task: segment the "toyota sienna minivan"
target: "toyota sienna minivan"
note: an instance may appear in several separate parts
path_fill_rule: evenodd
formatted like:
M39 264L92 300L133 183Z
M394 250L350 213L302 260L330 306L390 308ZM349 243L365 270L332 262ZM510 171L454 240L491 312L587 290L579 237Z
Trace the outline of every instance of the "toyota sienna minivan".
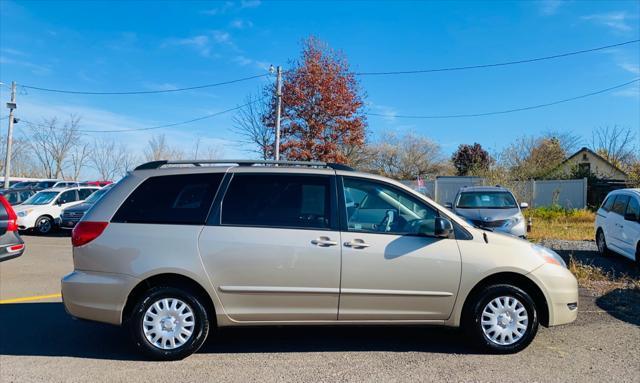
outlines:
M313 162L235 161L156 161L141 165L114 186L83 217L72 233L74 271L62 279L62 292L65 309L74 317L127 326L136 345L153 359L178 360L197 351L213 329L226 326L273 325L440 325L465 328L470 340L490 353L511 353L524 349L535 337L539 324L552 327L576 320L578 296L577 282L556 252L507 235L477 229L433 201L395 181L383 177L357 172L343 165Z

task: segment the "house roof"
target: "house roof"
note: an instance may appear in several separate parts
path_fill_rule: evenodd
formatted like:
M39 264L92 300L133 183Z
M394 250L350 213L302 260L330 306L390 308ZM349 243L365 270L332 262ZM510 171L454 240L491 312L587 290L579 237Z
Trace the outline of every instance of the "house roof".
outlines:
M585 151L598 158L608 164L613 168L618 171L627 176L627 173L594 151L586 147L583 147L577 151L572 155L565 159L562 163L563 164L567 163L569 161L580 154L581 153Z

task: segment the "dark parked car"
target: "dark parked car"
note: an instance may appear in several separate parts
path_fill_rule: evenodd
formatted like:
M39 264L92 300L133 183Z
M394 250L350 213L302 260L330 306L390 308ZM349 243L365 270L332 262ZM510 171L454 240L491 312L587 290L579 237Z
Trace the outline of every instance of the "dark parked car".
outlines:
M81 204L73 206L63 210L60 220L59 227L65 229L73 229L79 220L83 217L86 212L90 208L105 194L110 190L112 185L109 185L105 187L96 191L92 194Z
M19 236L17 224L17 216L10 204L3 196L0 196L0 262L3 261L18 257L23 254L25 247L23 240Z
M59 181L53 180L46 180L42 181L25 181L16 183L10 187L12 189L27 189L42 190L51 188Z
M25 201L34 194L36 193L36 189L3 189L0 191L0 195L4 196L11 206L14 206L20 204Z

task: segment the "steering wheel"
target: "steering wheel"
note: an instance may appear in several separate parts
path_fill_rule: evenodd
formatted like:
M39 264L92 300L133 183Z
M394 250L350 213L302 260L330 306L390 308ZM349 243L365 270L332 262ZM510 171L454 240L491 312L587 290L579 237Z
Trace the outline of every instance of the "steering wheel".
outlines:
M382 232L387 232L391 231L391 225L393 224L396 213L394 210L387 210L383 219L377 226Z

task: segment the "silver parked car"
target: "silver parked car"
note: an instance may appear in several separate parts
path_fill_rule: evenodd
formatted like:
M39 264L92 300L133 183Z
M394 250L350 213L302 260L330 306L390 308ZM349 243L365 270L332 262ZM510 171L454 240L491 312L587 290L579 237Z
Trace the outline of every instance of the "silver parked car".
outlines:
M138 347L153 358L165 360L181 359L200 349L212 327L264 325L401 325L414 324L464 327L475 344L490 352L507 353L520 351L532 341L540 323L548 327L575 321L578 301L577 282L557 253L520 239L477 229L431 200L397 182L382 177L357 172L343 165L309 162L237 161L158 161L141 165L118 183L87 211L72 233L74 271L62 279L62 295L67 312L76 317L119 325L127 324Z
M523 202L518 205L515 197L507 188L496 186L475 186L473 187L464 187L459 190L455 198L453 203L448 203L444 205L456 214L464 218L476 226L494 231L502 232L526 239L526 223L523 215L521 209L528 208L528 204Z

